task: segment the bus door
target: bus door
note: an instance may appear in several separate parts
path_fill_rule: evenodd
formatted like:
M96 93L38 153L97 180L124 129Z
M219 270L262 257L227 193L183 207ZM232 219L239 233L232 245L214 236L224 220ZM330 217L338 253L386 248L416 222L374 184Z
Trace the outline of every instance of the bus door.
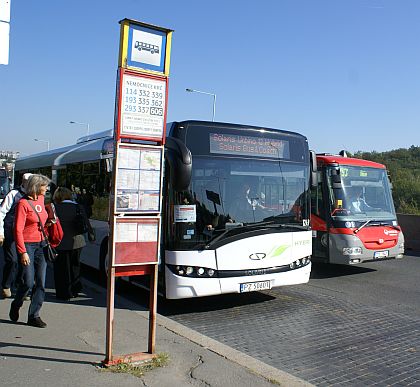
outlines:
M330 207L330 197L326 182L325 172L325 168L318 171L318 184L316 188L311 190L311 211L312 241L312 257L314 261L328 262L329 258L329 228L331 225L331 217L328 210Z

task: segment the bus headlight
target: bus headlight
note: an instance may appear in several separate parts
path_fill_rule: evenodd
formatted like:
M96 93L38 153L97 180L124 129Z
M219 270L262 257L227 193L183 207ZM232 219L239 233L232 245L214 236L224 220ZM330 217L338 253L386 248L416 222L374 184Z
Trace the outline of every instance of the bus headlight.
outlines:
M189 266L173 265L167 264L167 266L171 272L179 276L186 277L191 277L195 278L199 277L204 278L216 277L218 272L214 269L202 267Z
M344 247L342 251L343 251L343 255L361 255L362 253L362 248L360 247Z
M305 266L310 263L310 257L304 257L300 259L299 259L289 264L290 269L296 269Z

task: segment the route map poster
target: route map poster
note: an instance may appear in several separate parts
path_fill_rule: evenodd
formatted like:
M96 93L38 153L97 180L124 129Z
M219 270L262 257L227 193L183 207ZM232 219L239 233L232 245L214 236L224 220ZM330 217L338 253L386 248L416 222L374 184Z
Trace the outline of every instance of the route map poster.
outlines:
M160 212L160 200L162 157L163 151L161 147L152 147L124 144L120 144L118 148L118 154L116 184L116 205L115 212Z

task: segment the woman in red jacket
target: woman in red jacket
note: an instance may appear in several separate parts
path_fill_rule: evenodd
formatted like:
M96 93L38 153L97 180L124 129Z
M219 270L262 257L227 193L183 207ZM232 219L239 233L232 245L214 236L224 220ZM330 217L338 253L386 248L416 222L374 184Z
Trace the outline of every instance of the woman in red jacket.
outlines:
M19 318L19 310L23 303L25 297L32 288L32 296L28 314L28 325L41 328L46 328L46 323L42 321L39 315L45 296L45 282L47 263L44 256L43 249L45 244L43 235L39 223L40 220L45 227L48 216L44 203L44 198L48 185L50 181L48 177L34 173L29 179L26 190L26 194L19 202L16 209L14 231L17 251L20 258L19 263L18 287L14 300L11 304L11 308L9 314L11 320L16 322Z

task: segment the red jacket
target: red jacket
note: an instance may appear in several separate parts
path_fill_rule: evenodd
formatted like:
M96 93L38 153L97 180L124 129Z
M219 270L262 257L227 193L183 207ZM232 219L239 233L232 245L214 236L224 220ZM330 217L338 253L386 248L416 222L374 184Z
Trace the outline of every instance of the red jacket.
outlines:
M16 247L19 254L26 252L26 249L24 243L33 242L41 242L44 238L42 232L39 226L39 221L37 216L25 197L18 202L15 215L15 224L14 228ZM39 195L37 200L31 200L31 202L37 211L43 225L45 226L48 216L45 208L43 195Z

